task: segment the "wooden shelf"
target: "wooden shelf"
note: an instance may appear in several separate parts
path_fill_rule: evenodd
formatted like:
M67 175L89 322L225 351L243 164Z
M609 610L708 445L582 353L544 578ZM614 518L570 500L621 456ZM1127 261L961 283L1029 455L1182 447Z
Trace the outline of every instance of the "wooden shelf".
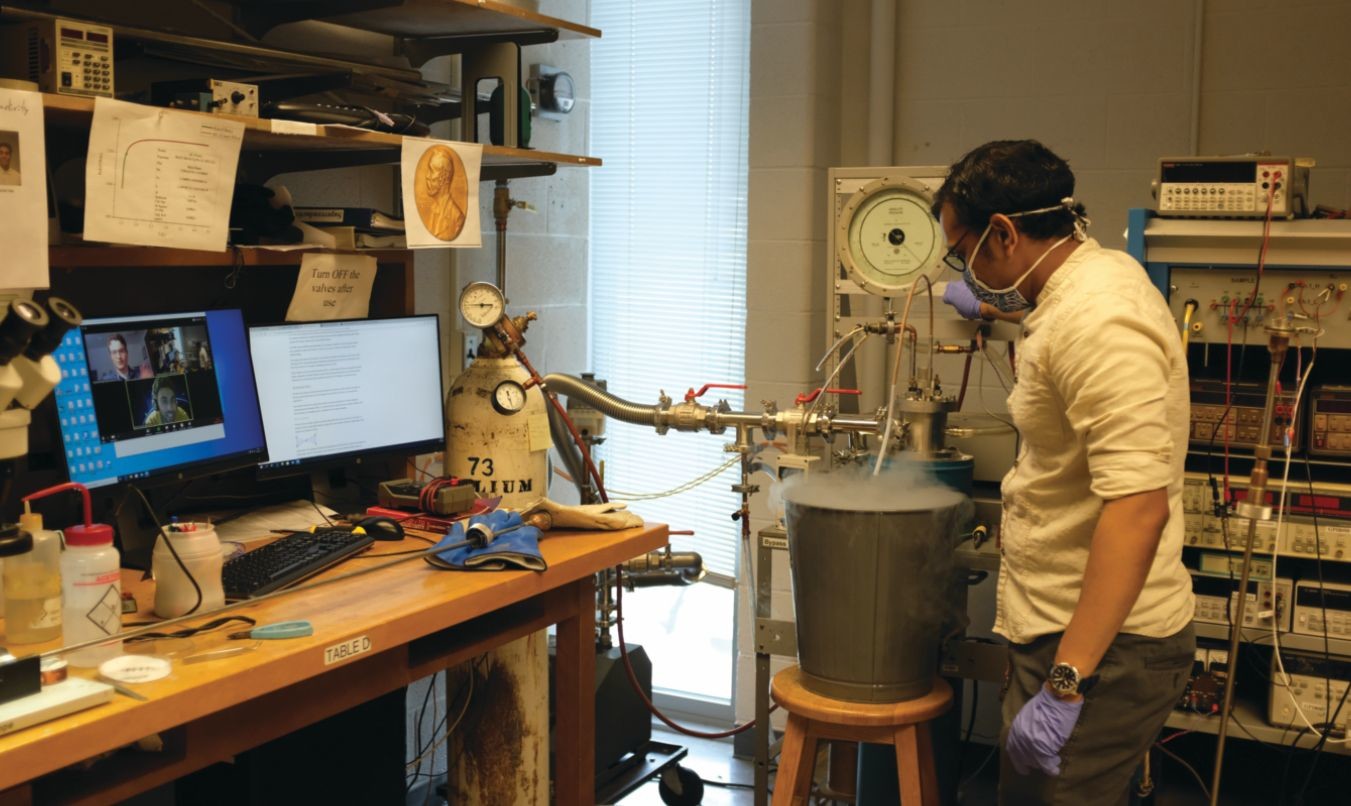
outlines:
M409 38L464 38L469 39L500 38L524 44L536 44L563 39L600 38L600 30L492 0L403 0L388 7L330 16L315 14L326 21L374 32ZM340 8L342 4L334 2L330 7Z
M303 19L317 19L358 29L408 39L462 40L472 43L494 40L515 42L523 45L553 42L559 39L598 38L602 33L596 29L494 0L231 0L240 10L244 26L258 34L280 24Z
M294 122L213 113L212 117L237 121L245 126L243 151L266 155L287 155L286 164L292 166L291 170L306 170L325 166L342 167L353 164L398 164L404 136L333 125L315 126L315 134L296 134L282 133L296 128ZM557 166L596 167L602 164L600 158L484 144L483 149L483 180L552 174ZM88 129L92 121L95 100L44 93L44 108L48 123L57 127ZM188 110L173 110L182 114L201 115L209 114ZM346 161L339 159L339 155L349 155L355 158ZM304 155L312 155L317 159L307 160Z
M181 267L226 267L236 265L236 253L232 250L217 252L146 246L124 246L92 243L84 246L54 246L49 248L49 262L52 269L91 268L140 268L156 266ZM301 257L307 250L294 249L283 251L258 247L246 246L238 249L238 261L240 266L295 266L301 262ZM380 263L405 263L408 254L407 250L357 250L353 253L373 256ZM338 250L314 247L323 252L350 252L353 250Z

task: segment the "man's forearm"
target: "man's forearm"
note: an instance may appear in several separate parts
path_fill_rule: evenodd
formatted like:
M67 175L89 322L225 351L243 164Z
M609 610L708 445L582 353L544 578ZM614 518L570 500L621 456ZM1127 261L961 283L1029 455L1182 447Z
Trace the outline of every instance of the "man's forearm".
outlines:
M1105 503L1099 517L1093 536L1079 600L1059 646L1055 661L1072 664L1085 677L1094 673L1107 649L1116 637L1139 596L1155 557L1160 538L1169 516L1169 502L1166 488L1119 498Z

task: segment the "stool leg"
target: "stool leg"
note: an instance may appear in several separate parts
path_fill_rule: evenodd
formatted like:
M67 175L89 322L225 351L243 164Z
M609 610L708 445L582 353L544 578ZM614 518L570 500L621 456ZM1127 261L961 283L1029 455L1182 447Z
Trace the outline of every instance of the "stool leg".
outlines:
M939 806L939 790L928 725L924 724L898 726L894 734L901 799L903 806Z
M940 797L929 723L923 723L915 727L918 746L921 784L923 789L922 802L923 806L939 806Z
M790 806L794 804L807 802L814 773L818 738L810 732L809 719L790 713L779 762L779 767L772 802L773 806Z

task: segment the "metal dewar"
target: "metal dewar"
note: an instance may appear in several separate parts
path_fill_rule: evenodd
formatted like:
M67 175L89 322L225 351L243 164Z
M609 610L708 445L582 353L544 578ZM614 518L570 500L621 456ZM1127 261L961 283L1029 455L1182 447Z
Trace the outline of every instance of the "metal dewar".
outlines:
M950 613L953 552L959 527L969 505L966 497L944 486L925 487L880 498L876 509L851 509L818 492L808 483L785 489L784 500L800 662L806 687L820 695L861 702L891 702L922 697L932 689L943 623ZM888 509L887 497L894 499L907 496L908 506Z

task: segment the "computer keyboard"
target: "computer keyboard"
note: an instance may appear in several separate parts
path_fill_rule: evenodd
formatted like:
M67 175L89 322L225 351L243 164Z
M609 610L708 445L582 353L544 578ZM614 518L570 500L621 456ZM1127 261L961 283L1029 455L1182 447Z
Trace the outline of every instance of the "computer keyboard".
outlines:
M370 547L375 541L371 536L342 529L326 529L313 533L294 533L228 561L223 566L222 578L226 598L233 600L253 598L290 586Z

